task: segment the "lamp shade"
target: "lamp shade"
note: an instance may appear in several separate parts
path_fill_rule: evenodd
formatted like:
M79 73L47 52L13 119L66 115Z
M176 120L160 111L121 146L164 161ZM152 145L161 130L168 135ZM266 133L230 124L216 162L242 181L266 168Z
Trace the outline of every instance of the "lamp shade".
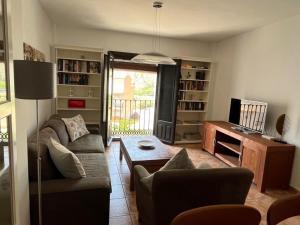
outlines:
M160 53L155 52L152 52L148 53L140 54L136 56L131 59L132 61L137 63L152 64L159 65L157 64L172 65L176 65L176 62L171 58Z
M54 87L55 83L54 76L55 68L53 63L21 60L14 60L14 70L15 92L15 97L21 99L50 99L55 97L55 89Z

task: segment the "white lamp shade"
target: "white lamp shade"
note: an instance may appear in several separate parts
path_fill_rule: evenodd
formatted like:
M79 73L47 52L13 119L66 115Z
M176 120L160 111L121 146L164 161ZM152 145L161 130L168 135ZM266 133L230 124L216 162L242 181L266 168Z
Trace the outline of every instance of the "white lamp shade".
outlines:
M172 65L176 65L176 62L171 58L162 54L154 52L149 52L151 53L140 54L136 56L131 59L134 62L139 63L150 64L154 64L159 65L157 64Z

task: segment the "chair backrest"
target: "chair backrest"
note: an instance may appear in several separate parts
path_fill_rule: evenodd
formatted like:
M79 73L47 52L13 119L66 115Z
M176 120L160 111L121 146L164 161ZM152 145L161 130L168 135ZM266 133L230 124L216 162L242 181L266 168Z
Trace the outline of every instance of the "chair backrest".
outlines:
M171 224L172 225L232 225L259 225L261 220L261 216L258 210L254 208L248 206L240 205L216 205L210 206L202 207L186 211L182 213L175 217Z
M224 204L244 204L246 198L253 178L253 173L247 169L241 168L221 168L217 169L201 169L179 170L159 171L154 174L152 188L152 192L153 208L155 225L163 225L170 224L172 220L177 215L187 210L204 206Z
M300 194L296 194L296 195L291 196L280 199L276 201L272 204L268 210L267 215L267 224L270 225L275 225L288 218L300 215Z

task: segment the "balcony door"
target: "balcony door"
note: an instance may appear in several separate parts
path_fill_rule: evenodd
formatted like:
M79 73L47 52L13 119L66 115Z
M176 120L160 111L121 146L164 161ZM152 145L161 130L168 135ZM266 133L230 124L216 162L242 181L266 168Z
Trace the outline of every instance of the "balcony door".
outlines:
M151 135L153 134L156 91L157 75L157 66L151 65L133 63L129 60L137 54L131 53L109 51L105 59L105 69L104 92L105 100L104 107L105 123L103 136L106 143L113 139L117 139L122 136L127 135Z
M10 0L0 0L0 73L0 225L12 225L16 224L15 209L15 196L14 192L15 188L14 183L14 173L16 166L14 158L16 157L14 145L15 141L15 115L13 87L13 75L12 66L13 64L10 52L11 42L11 29L9 20L11 17L10 12Z
M175 135L176 121L177 111L177 107L178 89L180 76L181 60L176 60L177 65L159 65L158 70L158 74L157 97L156 106L155 110L154 135L158 137L162 142L170 144L174 144Z

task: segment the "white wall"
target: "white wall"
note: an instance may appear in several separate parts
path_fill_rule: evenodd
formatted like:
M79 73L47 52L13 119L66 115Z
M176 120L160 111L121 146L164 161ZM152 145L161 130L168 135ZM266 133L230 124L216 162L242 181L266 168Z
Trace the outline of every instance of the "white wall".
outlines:
M52 26L47 16L41 7L39 0L12 0L12 9L13 53L13 59L23 59L23 42L25 42L36 48L45 54L48 61L50 58L50 46L52 43ZM17 206L16 210L17 218L17 224L24 225L30 225L29 210L29 197L28 174L27 147L27 136L32 133L36 126L35 111L35 105L33 101L16 100L16 120L17 128L16 126L17 150L17 171L15 171L16 181L16 198ZM51 113L51 101L43 101L40 105L40 109L41 121L45 121Z
M109 31L78 28L74 28L62 26L56 26L55 31L54 39L55 44L60 45L69 45L86 47L101 48L105 51L111 50L112 51L122 51L129 52L142 53L152 51L152 36L146 35L130 34L128 33ZM212 58L212 50L213 44L206 43L202 43L198 41L192 41L175 39L167 38L161 38L161 43L160 52L173 57L191 57Z
M268 117L266 131L273 135L275 122L278 116L283 113L287 113L285 140L298 146L295 157L291 185L300 189L300 104L299 100L300 94L300 73L300 15L283 21L278 22L250 32L222 41L216 45L216 53L215 57L217 65L215 80L215 88L212 119L227 120L230 102L231 97L254 99L269 102Z

